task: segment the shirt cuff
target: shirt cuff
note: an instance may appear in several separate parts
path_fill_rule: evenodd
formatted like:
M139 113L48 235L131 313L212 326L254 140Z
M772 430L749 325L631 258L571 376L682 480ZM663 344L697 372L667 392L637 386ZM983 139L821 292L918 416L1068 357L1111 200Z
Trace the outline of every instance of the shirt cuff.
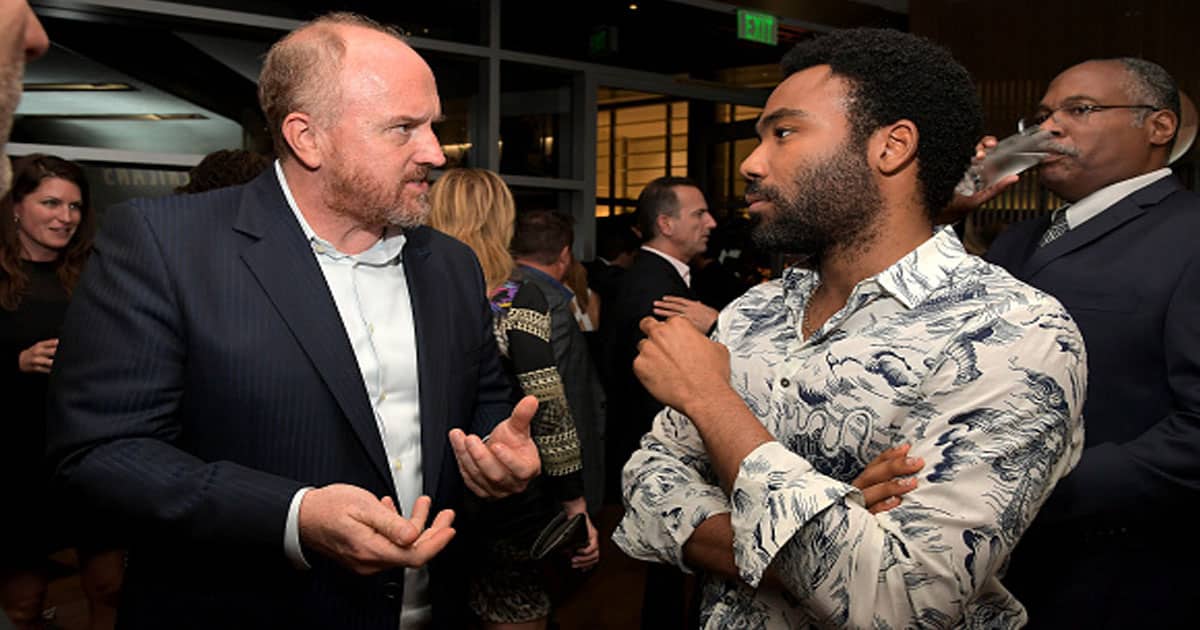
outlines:
M860 494L857 488L818 473L809 462L777 442L767 442L756 448L742 461L731 495L734 560L741 578L752 587L757 587L777 554L802 527L823 511L848 496Z
M688 575L695 572L685 564L683 549L699 525L710 518L730 511L728 501L721 489L715 486L697 486L688 489L682 497L660 505L636 507L628 505L625 515L612 535L612 540L626 555L639 560L672 564Z
M301 503L304 496L313 487L305 487L297 491L293 497L290 504L284 534L284 549L287 557L296 569L307 570L311 567L304 557L299 536L299 512Z

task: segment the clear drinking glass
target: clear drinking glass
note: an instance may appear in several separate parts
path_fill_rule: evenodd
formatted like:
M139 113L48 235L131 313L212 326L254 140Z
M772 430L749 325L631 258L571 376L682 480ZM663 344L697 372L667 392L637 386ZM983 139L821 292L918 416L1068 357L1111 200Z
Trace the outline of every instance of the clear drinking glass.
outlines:
M960 195L969 196L993 185L1004 178L1024 171L1033 166L1049 155L1048 147L1053 136L1050 131L1039 127L1030 127L998 142L996 146L989 150L983 160L972 165L967 171L955 190Z

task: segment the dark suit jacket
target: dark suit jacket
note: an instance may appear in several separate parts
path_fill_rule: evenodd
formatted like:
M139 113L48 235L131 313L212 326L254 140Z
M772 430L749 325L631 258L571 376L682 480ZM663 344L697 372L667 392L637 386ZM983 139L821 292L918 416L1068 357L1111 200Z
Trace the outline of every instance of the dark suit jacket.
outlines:
M543 273L526 267L521 267L525 280L537 286L544 295L550 312L552 329L550 342L580 443L583 465L584 494L590 512L598 509L603 499L605 421L605 398L599 376L592 360L586 340L574 316L569 296L564 293L562 285Z
M584 263L587 273L588 285L601 299L602 308L608 303L614 300L620 281L626 271L623 267L606 263L599 259Z
M647 392L633 373L632 364L637 354L637 343L646 336L639 329L640 319L653 314L653 302L667 295L696 299L673 266L656 254L641 249L630 269L622 276L612 305L602 305L602 326L612 326L606 333L605 383L608 394L608 474L611 490L617 490L621 469L637 446L640 439L650 428L653 418L664 406ZM608 500L616 500L618 495L611 495Z
M1200 245L1200 197L1182 189L1176 178L1169 176L1139 190L1041 249L1036 244L1049 222L1048 216L1015 225L999 236L986 256L1021 279L1059 299L1078 323L1087 345L1089 384L1084 410L1086 448L1079 464L1058 486L1013 554L1006 583L1028 607L1033 627L1164 627L1191 620L1197 550L1191 540L1194 521L1190 518L1200 497Z
M311 627L395 629L402 597L402 570L359 577L308 550L311 571L293 570L284 556L284 527L290 501L299 487L351 483L382 497L395 494L379 433L355 357L322 273L271 169L247 185L201 194L135 201L111 210L68 312L53 376L48 446L63 490L93 509L86 517L115 519L130 530L132 543L119 623L132 628ZM469 248L428 228L411 229L402 254L415 320L419 373L423 484L437 509L457 506L464 489L446 434L454 426L483 434L509 413L510 395L495 345L481 272ZM455 563L454 542L430 568L434 614L439 627L459 627L463 578Z

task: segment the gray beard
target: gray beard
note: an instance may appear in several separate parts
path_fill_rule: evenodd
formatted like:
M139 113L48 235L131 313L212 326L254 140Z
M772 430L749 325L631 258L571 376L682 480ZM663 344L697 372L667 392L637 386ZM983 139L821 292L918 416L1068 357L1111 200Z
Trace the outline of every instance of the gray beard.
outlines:
M12 183L12 167L10 157L4 152L0 150L0 194L5 194L10 190Z
M0 66L0 192L7 193L11 186L12 174L11 162L3 148L9 141L15 113L21 95L23 71L23 62L19 62L6 67Z
M371 185L366 179L355 176L342 177L340 173L334 175L332 181L327 180L322 191L322 198L325 205L338 215L346 217L363 227L380 228L392 226L410 230L424 224L430 212L427 192L412 199L406 198L402 190L396 194Z

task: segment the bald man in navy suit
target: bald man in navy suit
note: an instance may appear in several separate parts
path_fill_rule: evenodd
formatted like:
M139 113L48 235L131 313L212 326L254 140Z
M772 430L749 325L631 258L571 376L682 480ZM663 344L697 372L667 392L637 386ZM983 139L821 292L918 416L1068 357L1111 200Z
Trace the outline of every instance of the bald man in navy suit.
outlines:
M470 248L421 224L428 212L428 172L445 161L432 127L442 112L429 65L395 32L354 14L329 14L294 31L270 49L259 82L260 98L280 160L249 184L202 194L137 201L112 209L69 309L52 378L48 441L59 484L95 518L121 523L132 538L118 625L127 628L464 628L466 559L455 535L454 511L466 490L491 498L520 491L541 465L527 427L537 401L525 399L515 409L501 368L481 271Z

